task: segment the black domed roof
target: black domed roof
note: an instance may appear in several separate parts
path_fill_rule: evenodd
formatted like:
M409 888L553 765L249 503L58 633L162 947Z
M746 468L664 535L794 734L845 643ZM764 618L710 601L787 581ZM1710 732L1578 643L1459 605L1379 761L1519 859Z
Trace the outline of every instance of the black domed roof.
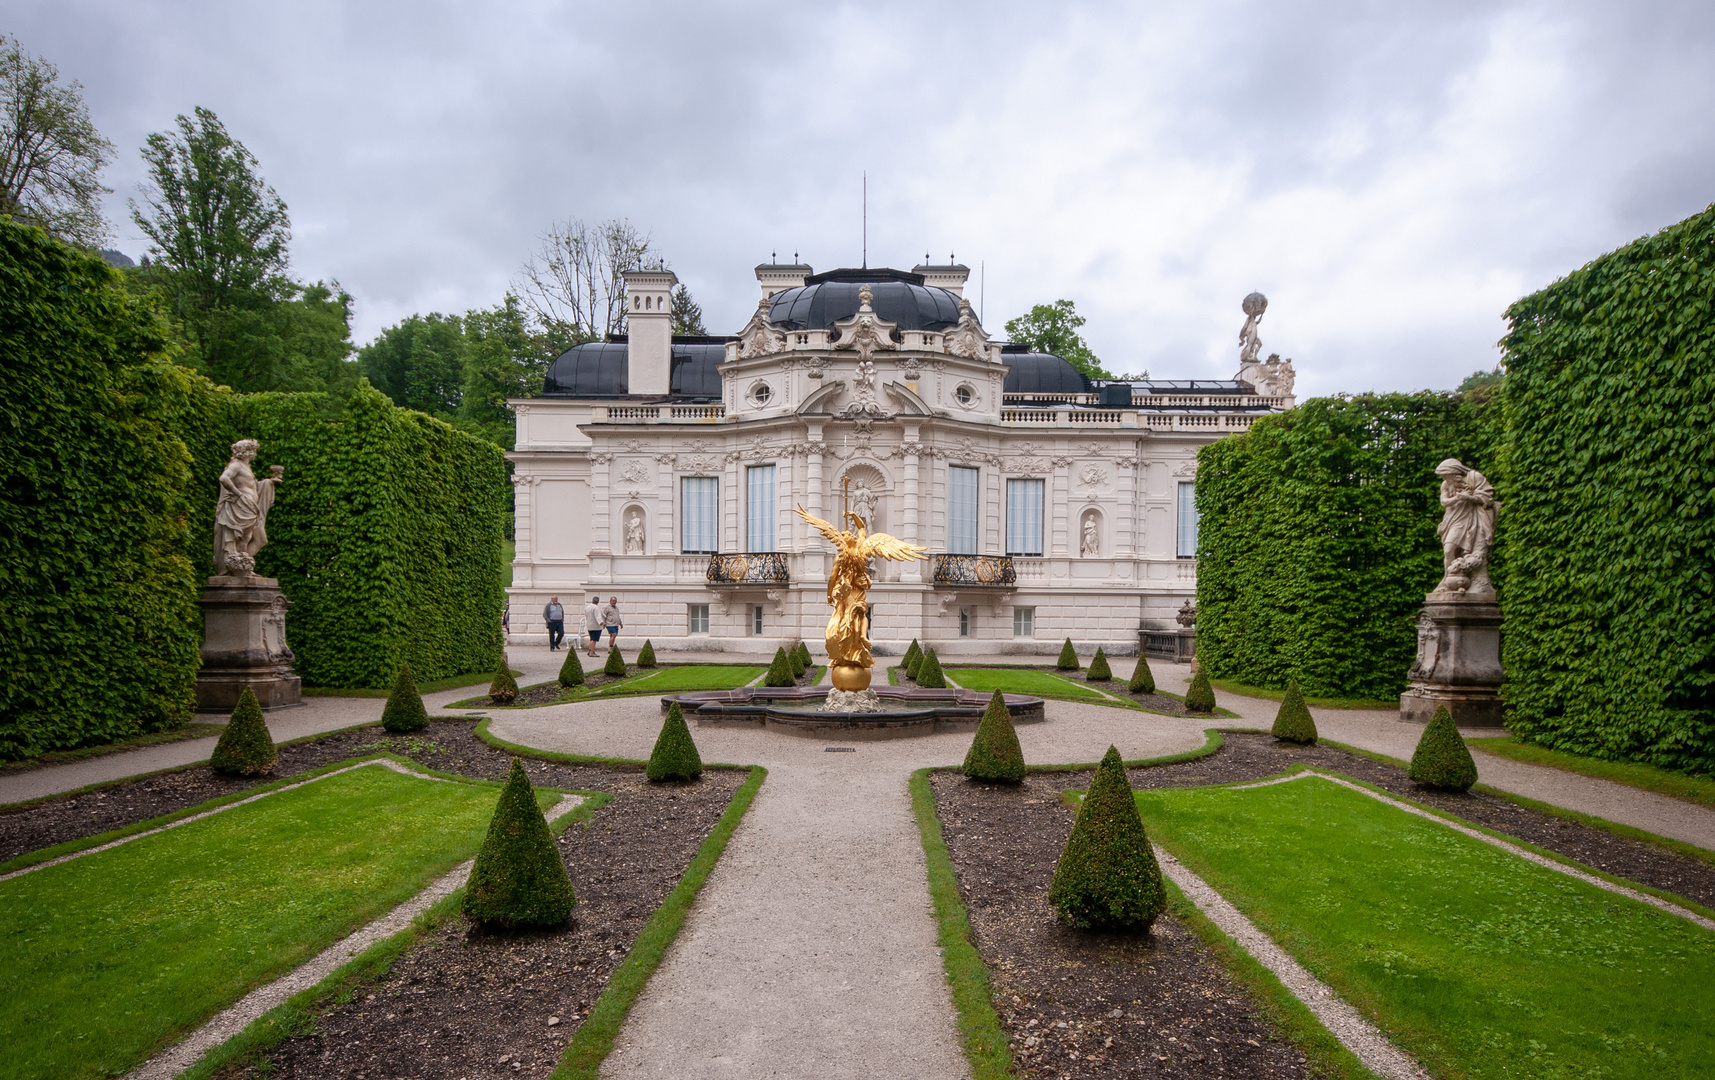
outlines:
M808 278L805 285L780 291L771 298L768 318L777 326L787 330L830 330L836 322L856 315L860 306L859 290L867 283L872 291L872 308L880 318L897 324L900 331L920 330L939 331L958 324L959 299L946 289L924 285L922 275L887 269L865 270L835 270Z
M629 391L628 343L620 342L591 342L569 348L553 362L544 380L543 396L590 397L626 396ZM719 398L723 395L718 366L725 360L725 345L712 343L674 343L672 347L669 396Z
M1031 394L1090 393L1094 385L1069 362L1054 354L1031 352L1010 352L1003 349L1000 361L1009 367L1003 387L1003 394Z

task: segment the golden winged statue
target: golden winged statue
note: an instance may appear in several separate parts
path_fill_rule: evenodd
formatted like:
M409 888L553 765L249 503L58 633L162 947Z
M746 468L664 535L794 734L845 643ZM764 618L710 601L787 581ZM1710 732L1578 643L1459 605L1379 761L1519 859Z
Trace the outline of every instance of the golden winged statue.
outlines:
M835 688L850 691L867 689L873 664L869 639L867 593L871 584L867 561L874 556L894 561L924 560L926 548L909 544L888 534L869 534L863 517L848 510L843 516L855 526L855 532L837 528L834 524L814 516L799 505L795 512L834 544L838 553L828 579L828 602L832 609L824 638L832 667L831 678Z

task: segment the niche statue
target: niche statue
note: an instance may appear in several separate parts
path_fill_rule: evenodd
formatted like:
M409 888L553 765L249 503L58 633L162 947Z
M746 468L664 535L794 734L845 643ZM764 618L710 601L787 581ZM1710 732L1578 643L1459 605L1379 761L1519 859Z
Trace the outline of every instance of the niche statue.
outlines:
M232 456L219 478L220 487L215 516L213 539L214 570L217 576L245 576L254 573L255 554L267 543L266 518L274 500L276 487L282 482L283 466L273 465L269 479L257 480L249 466L260 448L255 439L242 439L232 445Z

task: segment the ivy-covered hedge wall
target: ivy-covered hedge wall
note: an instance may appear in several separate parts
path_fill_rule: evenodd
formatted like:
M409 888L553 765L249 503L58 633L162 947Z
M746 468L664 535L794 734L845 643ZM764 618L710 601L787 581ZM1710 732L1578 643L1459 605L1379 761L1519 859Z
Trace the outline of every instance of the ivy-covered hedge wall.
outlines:
M402 659L423 679L496 669L500 658L501 547L509 483L499 449L420 413L399 409L365 383L342 404L320 395L237 395L168 360L168 338L153 311L128 295L116 273L101 262L0 216L0 648L0 760L103 742L178 726L192 715L202 624L195 600L212 568L211 536L218 477L235 439L261 439L257 473L278 462L288 471L268 520L270 543L259 555L259 572L279 577L289 600L288 637L307 685L387 687Z
M500 449L421 413L399 408L364 382L329 421L330 403L320 394L263 394L241 398L232 430L262 443L254 467L259 476L276 463L286 469L268 522L270 543L258 554L258 572L278 578L289 601L287 640L297 656L296 669L309 686L388 687L403 660L421 680L498 668L501 650L500 613L505 595L499 569L509 481Z
M1504 598L1503 657L1510 728L1523 736L1564 750L1706 770L1715 768L1715 206L1701 214L1601 258L1508 309L1505 391L1511 443L1502 525L1511 570Z
M1437 463L1454 456L1493 477L1500 411L1488 392L1464 395L1424 393L1312 399L1201 449L1195 491L1201 523L1198 550L1197 653L1212 676L1280 690L1295 676L1303 692L1312 696L1389 698L1403 690L1415 650L1414 617L1441 574ZM1495 566L1497 584L1505 568Z
M168 339L153 314L127 296L117 276L104 262L61 245L37 230L0 218L0 601L0 758L13 758L59 747L112 740L179 725L191 714L201 632L192 565L185 544L191 459L171 428L169 407L181 374L160 359Z

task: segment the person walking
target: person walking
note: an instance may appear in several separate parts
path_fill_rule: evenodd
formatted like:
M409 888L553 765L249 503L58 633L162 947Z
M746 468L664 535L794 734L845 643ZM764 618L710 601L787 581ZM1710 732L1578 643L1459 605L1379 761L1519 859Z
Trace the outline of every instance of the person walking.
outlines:
M584 609L584 626L589 638L587 645L588 655L593 658L596 656L596 647L601 638L605 623L598 595L592 595Z
M617 635L624 624L623 619L619 611L617 596L612 596L608 606L602 611L602 618L609 637L608 643L611 651L616 645Z
M556 651L564 636L564 610L557 597L553 595L544 609L544 618L548 631L550 650Z

